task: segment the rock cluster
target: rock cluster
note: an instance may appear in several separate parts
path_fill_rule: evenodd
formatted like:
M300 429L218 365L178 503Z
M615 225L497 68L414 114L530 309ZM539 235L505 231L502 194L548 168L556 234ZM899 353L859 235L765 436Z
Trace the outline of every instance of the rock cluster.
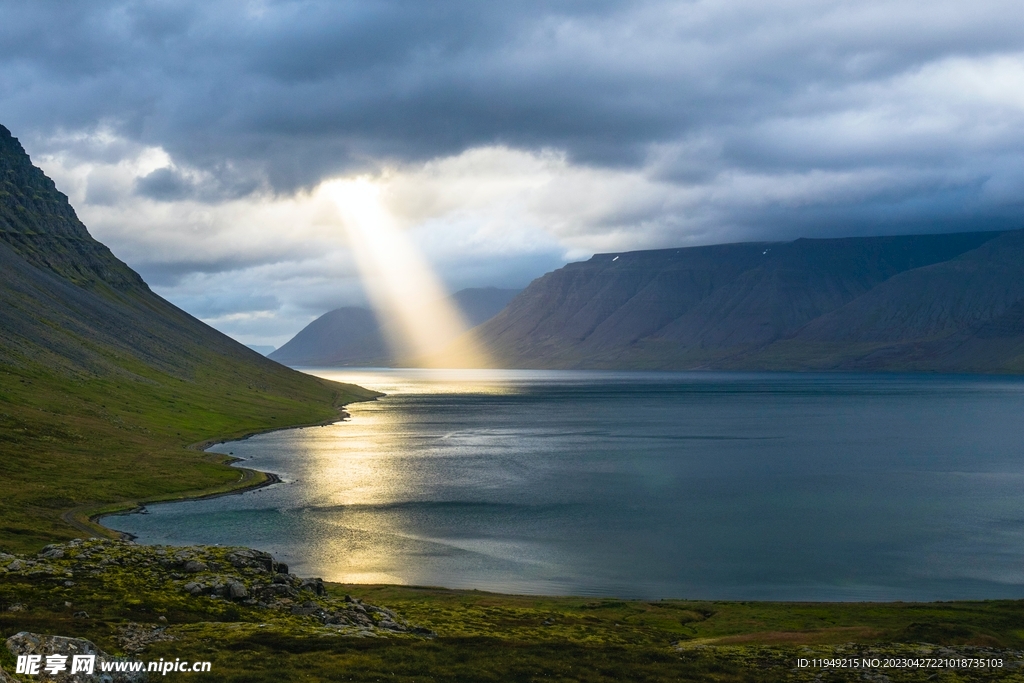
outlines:
M39 655L43 656L62 655L70 659L75 655L94 655L98 660L115 661L119 659L99 650L90 640L21 632L7 639L6 646L13 655ZM97 662L91 675L79 673L71 674L70 667L55 674L41 673L37 679L57 683L140 683L148 679L145 672L101 672Z
M410 625L389 609L368 604L347 595L344 600L330 597L322 579L300 577L290 572L287 565L277 561L268 553L247 548L198 546L180 547L138 545L130 541L76 539L67 543L49 545L33 557L0 554L0 576L38 578L67 587L75 586L77 581L115 581L125 576L145 586L145 590L177 593L189 599L225 601L236 605L300 618L343 633L358 635L411 634L432 637L431 631ZM135 651L158 639L167 639L162 627L152 625L135 629L122 644L127 651ZM25 609L24 605L11 605L6 609ZM80 611L81 619L89 615Z

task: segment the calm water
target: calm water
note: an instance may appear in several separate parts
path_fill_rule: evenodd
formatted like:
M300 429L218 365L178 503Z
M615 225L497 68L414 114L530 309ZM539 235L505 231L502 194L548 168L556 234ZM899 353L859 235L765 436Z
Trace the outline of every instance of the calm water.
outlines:
M753 374L684 374L396 370L392 371L318 371L314 374L379 389L390 395L380 401L351 406L352 420L326 427L277 432L214 448L246 459L243 465L279 474L285 483L243 495L150 507L150 514L107 518L108 525L139 535L140 542L244 544L271 551L301 574L348 582L389 582L531 593L741 599L853 600L1024 597L1024 381L1010 378Z

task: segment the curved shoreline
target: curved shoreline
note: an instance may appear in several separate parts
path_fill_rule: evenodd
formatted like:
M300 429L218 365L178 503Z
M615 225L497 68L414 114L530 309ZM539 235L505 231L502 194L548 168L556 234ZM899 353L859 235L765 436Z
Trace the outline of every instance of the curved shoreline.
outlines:
M179 502L190 500L201 500L244 493L280 483L281 479L278 475L249 468L235 467L240 473L239 479L230 484L168 496L160 496L100 505L94 503L84 504L68 510L61 514L60 519L73 528L90 536L134 540L134 535L105 526L100 519L110 516L139 513L148 504ZM318 422L272 427L267 429L251 431L240 436L212 438L187 445L185 449L205 452L209 448L218 444L244 440L258 435L299 428L329 426L346 420L351 416L343 407L339 407L337 418ZM231 466L243 459L225 455L220 464ZM376 396L367 400L376 400Z

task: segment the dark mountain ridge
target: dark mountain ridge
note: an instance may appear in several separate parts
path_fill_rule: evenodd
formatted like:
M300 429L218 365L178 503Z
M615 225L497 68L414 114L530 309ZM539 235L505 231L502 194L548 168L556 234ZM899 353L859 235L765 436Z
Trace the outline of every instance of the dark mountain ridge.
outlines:
M0 363L38 365L88 376L110 373L131 374L131 361L174 376L191 379L210 362L234 361L236 371L258 377L263 385L274 375L303 383L307 380L227 337L154 294L139 276L90 235L65 197L42 171L34 166L17 139L0 125L0 265L0 304L4 313L0 331Z
M571 368L760 369L791 370L832 369L921 370L1010 372L1019 366L1008 330L1016 330L1015 306L1024 296L1024 232L1015 231L832 239L802 239L785 243L751 243L596 255L589 261L571 264L535 280L506 310L474 331L500 365L511 367Z
M87 287L107 287L123 290L149 290L141 278L113 255L107 247L92 238L71 207L66 196L57 190L52 180L33 164L16 138L4 127L0 125L0 239L30 265L51 272L76 285Z

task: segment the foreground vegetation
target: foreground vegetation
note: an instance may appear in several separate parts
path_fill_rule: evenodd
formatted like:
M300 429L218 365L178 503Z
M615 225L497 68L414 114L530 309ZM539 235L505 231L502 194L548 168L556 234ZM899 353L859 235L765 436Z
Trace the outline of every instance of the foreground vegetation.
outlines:
M82 526L103 534L101 527L87 524L89 516L102 510L130 507L141 502L230 489L242 484L257 484L261 479L225 465L225 456L205 453L188 445L216 437L233 438L278 427L337 420L342 404L375 396L375 392L319 380L287 370L262 382L257 378L238 380L254 373L243 361L224 357L218 364L201 367L199 376L184 379L138 364L130 367L132 374L84 377L62 375L37 366L0 367L0 477L4 483L0 503L0 551L17 552L34 551L48 543L82 535Z
M426 588L322 584L290 575L267 555L242 549L148 547L117 541L88 541L48 547L42 554L29 557L0 556L0 637L24 631L88 638L107 653L145 661L184 659L212 661L212 681L728 681L822 680L822 668L797 666L798 659L877 658L880 666L825 673L825 680L975 680L1024 680L1024 601L930 603L842 604L687 601L634 601L516 596ZM885 658L1002 659L1003 668L907 669L885 668ZM11 672L15 658L0 647L0 666ZM170 674L167 680L194 679L196 674Z

